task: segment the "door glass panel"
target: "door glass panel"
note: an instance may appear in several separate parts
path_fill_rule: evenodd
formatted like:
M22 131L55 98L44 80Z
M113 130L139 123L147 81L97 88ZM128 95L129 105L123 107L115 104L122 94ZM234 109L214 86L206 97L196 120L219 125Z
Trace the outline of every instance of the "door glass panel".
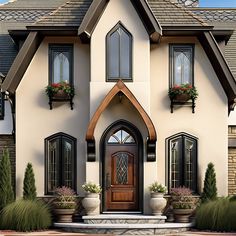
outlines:
M64 152L64 185L72 188L72 146L70 142L64 141L64 146L63 144Z
M127 153L121 152L116 155L116 184L127 184L128 182L128 161L129 155Z
M193 147L194 143L191 140L187 139L186 138L185 147L185 186L191 189L192 189L193 185L193 156L192 151L193 153Z
M116 132L117 133L112 134L108 141L108 143L127 144L130 143L135 143L135 140L133 136L126 131L124 130L120 130Z

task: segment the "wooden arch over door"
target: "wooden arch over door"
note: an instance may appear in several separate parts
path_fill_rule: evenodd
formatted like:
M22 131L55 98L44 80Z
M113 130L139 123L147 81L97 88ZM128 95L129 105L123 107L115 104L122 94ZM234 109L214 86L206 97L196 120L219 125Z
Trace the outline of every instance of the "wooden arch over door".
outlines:
M149 116L132 93L123 82L122 80L119 80L106 96L94 114L89 124L86 135L87 147L87 161L93 162L96 158L95 151L95 143L94 132L98 121L101 115L115 96L121 94L125 96L132 104L136 109L142 118L146 127L148 131L147 144L147 160L150 161L155 161L156 159L156 139L157 141L155 128Z

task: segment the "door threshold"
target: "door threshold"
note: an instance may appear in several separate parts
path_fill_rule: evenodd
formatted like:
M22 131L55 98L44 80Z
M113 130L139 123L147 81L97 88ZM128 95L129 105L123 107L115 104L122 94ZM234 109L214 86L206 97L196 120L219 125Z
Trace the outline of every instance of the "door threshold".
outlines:
M142 212L138 211L128 211L130 212L124 211L103 211L102 214L128 214L126 215L131 214L144 214Z

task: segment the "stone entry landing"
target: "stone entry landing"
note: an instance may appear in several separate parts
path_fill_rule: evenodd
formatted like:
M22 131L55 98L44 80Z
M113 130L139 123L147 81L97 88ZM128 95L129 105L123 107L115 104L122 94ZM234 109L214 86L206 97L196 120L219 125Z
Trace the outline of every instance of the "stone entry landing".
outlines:
M153 235L170 234L184 232L188 230L192 227L192 223L165 223L166 216L137 215L114 214L102 214L104 215L90 216L83 216L82 218L84 222L82 223L55 223L54 226L68 232L72 232L92 234L104 234L127 235Z

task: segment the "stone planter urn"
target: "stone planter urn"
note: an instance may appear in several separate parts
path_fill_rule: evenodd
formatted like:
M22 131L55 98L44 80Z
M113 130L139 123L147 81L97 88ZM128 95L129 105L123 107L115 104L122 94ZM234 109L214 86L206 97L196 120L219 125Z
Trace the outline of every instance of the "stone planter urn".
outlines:
M157 193L153 192L151 193L150 206L152 210L152 214L157 216L161 216L164 209L167 203L167 201L164 197L164 194L162 193Z
M85 198L82 200L82 204L85 209L86 213L86 215L97 215L98 213L96 209L97 209L100 204L99 193L87 193Z
M57 217L57 222L60 223L71 223L72 221L72 217L75 211L75 209L66 209L54 208L53 210L55 214Z
M174 216L175 222L180 223L186 223L190 222L189 218L191 215L193 211L193 209L173 209Z

